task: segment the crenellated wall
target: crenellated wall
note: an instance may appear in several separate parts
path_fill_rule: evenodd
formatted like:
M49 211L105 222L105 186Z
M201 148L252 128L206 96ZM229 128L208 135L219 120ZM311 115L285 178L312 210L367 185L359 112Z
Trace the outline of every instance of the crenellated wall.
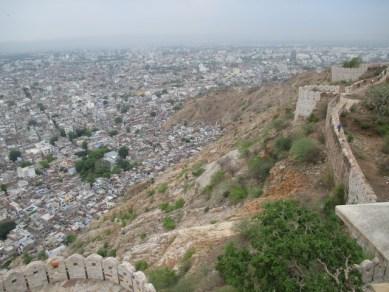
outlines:
M153 285L147 282L146 276L140 271L136 271L134 267L127 262L119 263L117 259L112 257L104 258L96 254L92 254L85 258L78 254L74 254L65 259L62 257L49 258L46 262L38 261L34 261L24 267L10 270L1 276L0 281L0 292L13 292L38 291L44 286L73 279L89 279L105 281L109 281L119 285L128 291L135 292L155 292Z

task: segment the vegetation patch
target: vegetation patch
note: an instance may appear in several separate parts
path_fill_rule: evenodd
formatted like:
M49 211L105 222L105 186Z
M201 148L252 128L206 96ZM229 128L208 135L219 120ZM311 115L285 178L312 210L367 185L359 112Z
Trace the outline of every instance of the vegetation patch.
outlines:
M164 229L168 231L172 230L176 228L176 224L174 220L170 217L165 217L163 221L163 225Z
M345 234L337 221L332 218L324 218L319 214L304 208L292 201L279 201L265 205L262 213L241 227L241 233L247 243L242 247L238 247L233 244L226 245L224 254L218 258L217 268L227 284L236 288L240 291L339 291L361 291L361 281L359 273L352 269L353 264L360 263L363 259L362 249Z
M164 203L160 205L160 209L166 213L168 213L181 208L184 206L185 202L185 200L181 198L177 200L176 201L174 204L166 203Z
M307 163L308 162L312 163L317 162L320 157L320 150L315 140L308 138L303 137L305 138L296 139L298 140L294 141L290 150L290 154L293 159L299 162L303 162Z

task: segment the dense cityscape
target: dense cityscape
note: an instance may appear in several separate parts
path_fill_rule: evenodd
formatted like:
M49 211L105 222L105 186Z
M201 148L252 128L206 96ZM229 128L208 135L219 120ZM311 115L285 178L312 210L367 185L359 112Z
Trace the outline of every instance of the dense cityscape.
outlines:
M218 138L224 130L217 125L176 125L169 129L162 127L172 114L181 108L187 99L204 95L208 92L231 87L256 87L265 82L285 80L295 74L311 69L320 70L358 55L367 63L387 61L389 57L389 48L329 47L254 47L248 48L174 48L139 50L87 51L52 52L20 55L0 55L0 200L0 220L17 225L0 243L0 260L3 265L19 254L44 252L51 256L58 254L64 247L67 235L85 228L91 221L115 206L128 187L138 182L151 179L171 165L200 151L204 146Z

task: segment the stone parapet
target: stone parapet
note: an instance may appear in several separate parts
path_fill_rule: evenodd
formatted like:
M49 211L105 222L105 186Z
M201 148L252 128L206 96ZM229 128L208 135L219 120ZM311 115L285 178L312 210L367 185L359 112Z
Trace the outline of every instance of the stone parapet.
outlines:
M50 258L46 262L40 261L36 261L32 262L26 266L7 271L0 279L0 292L10 292L39 291L44 287L48 285L73 279L89 279L105 281L109 281L122 286L125 290L133 292L155 292L153 285L147 282L147 279L143 272L135 270L133 266L127 262L119 263L117 259L111 257L103 258L99 255L95 254L90 255L86 258L78 254L74 254L65 259L61 257Z

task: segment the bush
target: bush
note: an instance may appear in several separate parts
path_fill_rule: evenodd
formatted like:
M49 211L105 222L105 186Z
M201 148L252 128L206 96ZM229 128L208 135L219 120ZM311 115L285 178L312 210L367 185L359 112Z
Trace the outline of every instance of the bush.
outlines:
M169 186L165 183L161 184L157 187L157 192L161 193L165 193L167 191L168 187Z
M309 138L301 138L293 142L292 146L290 150L291 157L295 160L301 162L317 162L320 157L320 151L315 141Z
M166 213L168 213L181 208L184 206L185 202L185 200L181 198L177 200L176 201L174 204L164 203L160 205L160 209Z
M253 157L248 163L249 173L249 175L262 181L266 179L270 172L270 171L274 164L273 160L269 159L263 159L258 156Z
M346 202L346 194L343 185L337 185L332 192L326 200L324 208L324 212L328 215L333 215L336 206L339 205L344 205Z
M199 177L205 170L202 165L203 164L197 164L193 167L192 171L192 175L196 177Z
M389 83L385 83L387 84L382 84L374 86L371 87L368 91L367 96L366 105L369 109L373 111L380 116L385 117L389 117Z
M141 261L137 261L135 264L135 267L137 271L145 271L148 267L149 266L147 262L143 260L139 260Z
M235 204L240 202L246 198L248 193L247 194L247 190L244 186L238 185L233 185L229 192L228 198Z
M168 231L172 230L176 228L176 224L174 220L170 217L165 217L163 221L163 225L164 229Z
M276 139L274 144L275 150L277 154L277 155L282 152L285 151L289 151L292 143L292 139L289 137L280 137Z
M153 284L157 291L161 290L159 289L164 289L169 288L173 286L177 283L178 279L178 277L175 272L175 271L167 267L160 267L162 268L157 268L153 270L148 273L148 277L149 281Z
M256 217L247 222L241 231L246 243L243 247L237 247L231 243L227 245L223 255L218 258L216 267L226 283L242 291L315 291L319 292L346 291L361 291L361 282L359 273L354 270L349 272L347 278L345 271L354 264L361 262L363 256L361 248L344 233L337 220L323 219L321 215L299 206L296 202L288 201L278 201L264 205L264 210ZM329 274L337 274L338 282Z
M118 153L121 158L124 159L128 156L129 152L129 151L128 147L124 146L123 146L119 148Z
M70 234L66 235L64 242L65 245L69 245L74 242L75 242L76 238L77 238L75 234Z
M258 187L251 187L250 189L249 187L248 194L251 196L249 197L257 198L261 196L263 192L262 188Z
M15 149L11 149L9 153L9 160L13 161L14 163L20 156L21 158L21 152L19 150Z

